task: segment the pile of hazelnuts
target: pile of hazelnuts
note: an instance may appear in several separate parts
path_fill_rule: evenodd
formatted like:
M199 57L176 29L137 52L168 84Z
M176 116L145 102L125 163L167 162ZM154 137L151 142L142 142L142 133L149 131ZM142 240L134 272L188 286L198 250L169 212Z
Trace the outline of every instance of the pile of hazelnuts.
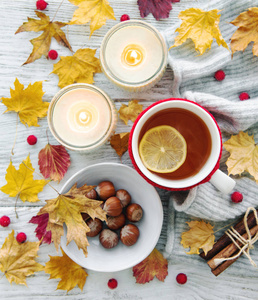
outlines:
M99 233L99 240L102 246L107 249L111 249L117 245L120 239L123 244L127 246L133 246L137 241L140 233L138 228L135 224L131 224L141 220L143 213L142 207L136 203L131 203L131 197L127 190L121 189L116 191L114 185L111 181L101 181L95 189L91 190L86 196L89 198L103 201L102 208L107 213L107 220L104 224L99 218L92 219L88 217L85 220L86 224L89 226L90 230L87 234L88 237L96 237Z

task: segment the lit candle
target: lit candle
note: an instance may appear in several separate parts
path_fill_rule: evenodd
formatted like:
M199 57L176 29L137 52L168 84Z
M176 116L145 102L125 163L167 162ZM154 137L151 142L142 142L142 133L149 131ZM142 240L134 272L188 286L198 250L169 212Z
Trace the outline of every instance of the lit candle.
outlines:
M114 131L116 123L116 112L112 101L103 91L91 85L85 84L75 84L66 87L59 92L52 100L49 108L48 117L49 126L52 133L59 142L68 148L74 150L79 150L83 151L88 150L92 150L106 142L107 140Z
M128 21L119 23L115 26L107 33L102 42L100 50L100 58L102 69L106 76L114 83L121 87L131 91L137 91L149 88L159 81L164 74L167 62L167 50L165 42L163 38L157 30L153 26L141 21Z

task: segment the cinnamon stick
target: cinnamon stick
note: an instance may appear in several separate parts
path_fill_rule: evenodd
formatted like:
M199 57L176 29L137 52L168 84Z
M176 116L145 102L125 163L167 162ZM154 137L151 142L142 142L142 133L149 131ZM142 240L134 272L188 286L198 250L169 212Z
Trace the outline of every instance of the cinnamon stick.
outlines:
M241 254L240 256L232 260L225 261L222 263L216 268L212 270L211 270L214 275L217 276L223 272L225 270L232 264L241 256L243 255ZM233 255L237 254L238 251L236 251Z
M218 267L218 264L216 264L215 259L222 258L228 258L232 256L239 251L239 249L231 240L231 244L230 244L226 247L220 251L220 252L207 262L210 267L212 270ZM250 229L250 233L252 237L257 233L258 229L258 224ZM241 236L245 239L249 238L248 237L248 234L246 233ZM240 241L236 240L236 242L241 248L243 245Z
M231 239L225 234L213 245L213 247L205 256L205 253L203 251L199 256L206 260L209 260L230 244L232 243ZM244 224L243 217L237 224L233 226L234 229L239 232L240 235L242 235L246 232ZM256 225L256 220L254 214L254 212L252 212L248 215L247 220L247 224L250 229Z

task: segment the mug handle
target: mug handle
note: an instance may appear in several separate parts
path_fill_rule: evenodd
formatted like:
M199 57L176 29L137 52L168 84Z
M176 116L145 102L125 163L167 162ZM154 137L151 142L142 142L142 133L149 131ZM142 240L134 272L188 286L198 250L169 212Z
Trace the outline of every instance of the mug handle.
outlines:
M209 181L211 183L219 190L223 193L226 194L230 194L235 186L236 182L231 178L220 170L218 170L220 169L216 170Z

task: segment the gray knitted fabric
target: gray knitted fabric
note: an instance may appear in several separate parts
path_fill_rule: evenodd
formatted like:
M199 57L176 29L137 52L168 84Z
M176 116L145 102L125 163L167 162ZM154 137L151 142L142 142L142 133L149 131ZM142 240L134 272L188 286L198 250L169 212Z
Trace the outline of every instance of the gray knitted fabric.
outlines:
M200 56L196 52L192 41L188 40L186 43L169 51L169 64L174 73L172 92L174 97L180 97L195 101L204 107L214 115L221 129L223 142L240 131L246 131L250 134L254 134L254 138L258 142L258 57L252 55L252 44L243 52L236 52L232 60L230 51L221 46L219 47L214 39L211 50ZM215 230L236 221L238 217L243 215L249 206L258 207L258 184L246 173L243 177L235 176L236 184L235 189L243 194L244 198L241 203L232 203L229 195L225 195L220 192L209 182L187 191L172 193L169 202L167 221L168 221L167 240L164 253L172 265L183 262L188 268L195 270L195 279L200 275L200 281L196 280L196 288L199 292L186 299L258 299L258 284L250 286L250 277L256 278L258 283L258 270L251 266L247 258L242 257L219 276L225 284L224 288L206 298L204 285L207 284L206 289L213 280L214 275L209 273L210 269L203 260L196 255L187 255L180 242L182 232L188 230L187 221L198 218L206 219L215 226ZM258 0L249 1L245 0L215 0L207 1L206 5L196 2L195 6L205 10L220 9L221 18L219 26L224 40L230 45L230 38L237 28L230 23L241 13L249 8L258 6ZM174 44L175 30L181 25L181 20L176 24L163 33L169 47ZM230 153L223 149L220 165L220 170L227 173L226 161ZM214 74L218 69L223 69L226 75L223 81L214 80ZM255 249L251 251L251 256L258 265L258 247L256 243ZM251 99L244 101L239 101L240 92L248 92ZM217 233L217 237L222 235L223 231Z

